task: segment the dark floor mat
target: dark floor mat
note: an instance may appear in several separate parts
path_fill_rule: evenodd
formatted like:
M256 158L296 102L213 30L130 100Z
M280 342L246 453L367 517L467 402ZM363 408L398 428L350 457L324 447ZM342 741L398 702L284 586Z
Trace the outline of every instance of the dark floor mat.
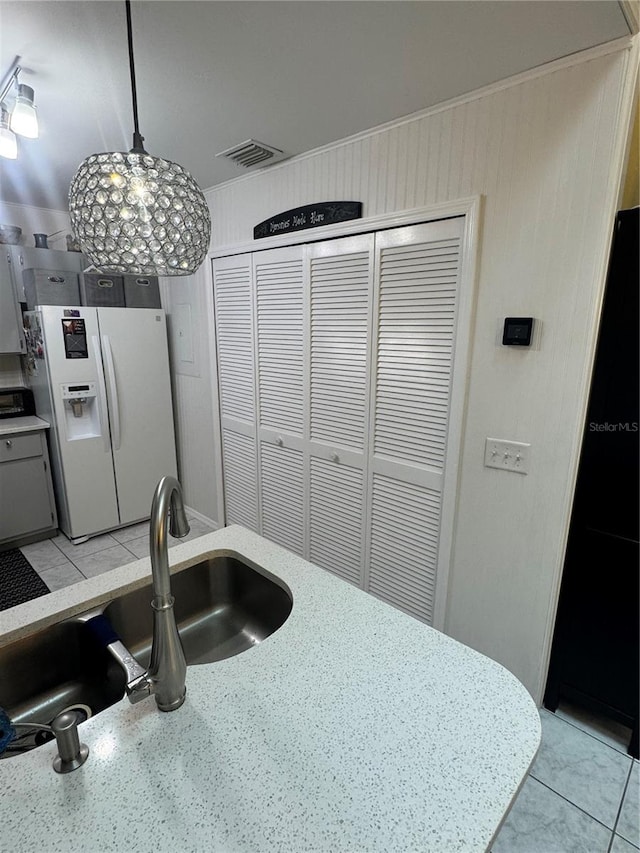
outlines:
M51 592L18 548L0 553L0 611L10 608Z

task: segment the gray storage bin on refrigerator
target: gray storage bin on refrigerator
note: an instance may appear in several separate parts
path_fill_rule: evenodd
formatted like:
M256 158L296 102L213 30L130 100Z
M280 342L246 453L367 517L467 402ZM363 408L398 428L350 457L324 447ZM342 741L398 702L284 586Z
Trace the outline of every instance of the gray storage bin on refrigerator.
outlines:
M161 304L159 286L157 277L151 276L124 275L124 286L125 306L129 308L161 308Z
M24 294L28 310L32 310L38 305L48 305L71 306L80 304L78 277L77 273L64 270L38 269L25 269L23 273Z
M124 307L124 289L122 276L97 273L81 273L80 278L80 295L82 305L94 307Z

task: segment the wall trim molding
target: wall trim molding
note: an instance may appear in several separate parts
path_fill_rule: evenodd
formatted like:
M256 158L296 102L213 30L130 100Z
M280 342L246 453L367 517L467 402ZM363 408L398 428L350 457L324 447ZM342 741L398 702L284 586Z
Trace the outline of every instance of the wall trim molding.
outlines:
M430 221L470 214L479 207L480 200L478 195L423 207L372 216L324 227L320 227L258 240L254 240L215 248L209 255L210 259L249 252L253 252L319 241L409 225L414 225L424 221Z
M279 170L326 152L434 115L491 95L567 68L630 49L633 43L632 36L628 35L560 58L500 80L480 88L391 121L381 124L297 155L265 169L242 175L206 189L205 196L209 202L208 196L228 187L274 173ZM625 15L625 6L621 4Z
M567 480L563 504L564 529L554 573L550 606L548 612L539 671L539 692L533 699L541 706L549 667L553 637L574 499L593 371L613 237L613 227L620 197L627 151L631 132L631 126L640 62L640 40L635 36L626 60L625 78L617 106L617 119L614 131L616 135L614 155L610 163L610 179L608 183L608 195L603 208L610 223L609 234L594 265L594 278L597 283L597 295L595 300L589 332L590 342L589 355L585 361L580 383L582 401L580 411L579 429L573 437L571 459L571 473Z
M5 201L0 198L0 207L14 208L18 210L26 210L39 212L47 214L55 213L68 216L68 211L63 209L53 208L48 208L26 204L22 204L14 202Z
M433 617L433 627L445 632L449 600L449 580L455 557L455 544L457 535L462 453L466 431L471 363L479 286L479 260L483 198L477 196L463 201L466 207L464 214L465 221L462 245L462 271L459 289L454 352L451 372L452 378L442 495L440 531Z
M451 391L447 453L443 481L437 576L433 615L433 627L444 631L449 592L449 579L453 559L457 525L462 451L466 425L470 367L478 290L481 217L483 200L480 195L447 202L357 220L234 246L211 253L207 291L207 311L212 338L210 350L212 391L215 413L213 437L217 458L222 459L222 444L219 397L212 262L215 258L355 235L461 216L465 218L463 242L463 266L457 311L458 316ZM225 518L223 472L219 465L216 472L216 485L219 511Z
M223 458L218 364L217 351L217 340L215 320L215 308L213 278L213 267L212 258L208 258L205 266L205 295L206 331L209 341L208 348L213 421L212 426L212 441L214 457L216 461L215 470L215 483L216 505L221 527L225 526L226 520L226 511L222 462Z
M189 506L185 505L185 510L199 520L211 527L215 530L221 529L221 525L215 520L210 518Z
M633 35L637 35L640 30L640 3L636 0L619 0L620 7L628 25Z

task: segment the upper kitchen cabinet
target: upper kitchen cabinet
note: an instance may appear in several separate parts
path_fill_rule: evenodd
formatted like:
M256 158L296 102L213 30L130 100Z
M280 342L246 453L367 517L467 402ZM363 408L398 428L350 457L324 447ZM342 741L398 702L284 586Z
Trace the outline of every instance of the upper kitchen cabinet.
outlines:
M51 270L80 273L84 265L84 257L81 253L22 246L11 246L7 248L9 255L9 261L13 269L13 280L19 302L26 302L24 287L23 272L28 269L45 270Z
M14 275L15 271L9 246L3 246L0 252L0 353L25 353L25 344L23 332L20 306L18 300Z
M79 253L14 245L2 245L0 253L0 353L25 353L25 348L20 303L26 303L23 274L24 270L51 270L74 273L81 273L84 257ZM79 296L73 302L79 302Z

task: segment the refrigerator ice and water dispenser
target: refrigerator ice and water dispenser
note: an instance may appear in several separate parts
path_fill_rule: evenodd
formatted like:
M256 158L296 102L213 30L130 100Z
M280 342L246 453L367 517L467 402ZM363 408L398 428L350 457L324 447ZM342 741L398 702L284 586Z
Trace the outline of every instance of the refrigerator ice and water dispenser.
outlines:
M66 435L68 441L99 437L103 434L98 410L96 382L86 382L85 383L71 384L67 383L60 386L61 394L64 404Z

